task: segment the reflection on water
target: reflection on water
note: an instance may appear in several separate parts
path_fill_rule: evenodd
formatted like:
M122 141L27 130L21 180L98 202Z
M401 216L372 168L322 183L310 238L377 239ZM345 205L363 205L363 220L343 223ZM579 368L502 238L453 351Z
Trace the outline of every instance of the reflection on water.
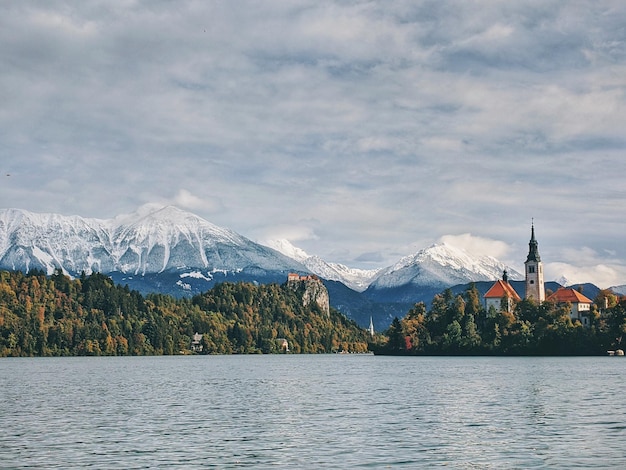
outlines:
M294 356L234 356L0 359L0 468L174 468L276 468L411 468L443 465L454 468L626 468L626 405L622 399L626 361L621 358L416 358L338 355Z

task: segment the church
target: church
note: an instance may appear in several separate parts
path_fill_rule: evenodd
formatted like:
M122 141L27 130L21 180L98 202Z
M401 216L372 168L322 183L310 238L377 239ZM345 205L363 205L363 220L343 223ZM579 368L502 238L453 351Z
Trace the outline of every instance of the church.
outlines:
M531 238L529 244L529 252L525 264L525 299L534 299L534 301L540 303L545 301L545 291L543 270L543 266L538 249L538 243L535 236L534 223L531 226ZM492 306L498 310L512 312L515 306L515 304L522 299L508 281L507 271L504 271L502 280L498 280L494 284L484 295L485 307L487 310Z
M525 299L531 299L538 304L546 301L543 266L539 252L533 223L531 227L531 235L528 254L525 264ZM497 280L484 296L485 306L487 310L492 306L497 310L511 312L515 309L515 304L522 299L508 281L507 273L505 270L502 280ZM546 300L560 304L569 304L571 309L570 318L574 320L578 320L585 326L589 326L588 315L592 301L574 289L561 287Z

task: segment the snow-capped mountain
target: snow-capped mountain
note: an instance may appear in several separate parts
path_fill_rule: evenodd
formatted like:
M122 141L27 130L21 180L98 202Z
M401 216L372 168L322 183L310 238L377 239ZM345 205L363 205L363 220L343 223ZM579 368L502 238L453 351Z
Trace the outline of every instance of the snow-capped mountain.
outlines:
M506 269L510 280L523 280L523 275L492 257L488 256L475 257L464 250L445 243L433 245L401 259L394 265L382 271L370 285L369 289L378 289L395 288L408 285L439 288L472 282L501 279L504 270Z
M293 245L285 239L266 241L266 245L301 263L310 271L323 279L340 282L358 292L364 291L381 270L366 270L354 268L350 268L342 264L328 262L316 255L310 256L303 250Z
M249 276L262 276L270 273L305 272L306 268L299 263L270 248L257 244L233 231L216 226L195 215L170 206L162 208L146 210L108 220L82 218L77 216L63 216L55 214L38 214L16 209L0 210L0 268L26 271L39 268L50 274L58 268L73 276L90 272L115 273L128 276L141 276L157 273L179 273L179 278L212 280L215 274L243 273Z
M569 286L573 284L575 284L569 280L565 275L563 275L554 282L556 282L561 285L564 286Z
M105 271L113 269L111 254L111 244L112 232L106 221L75 216L63 216L56 214L38 214L16 209L0 210L0 268L19 270L42 269L50 274L58 266L67 272L96 271Z

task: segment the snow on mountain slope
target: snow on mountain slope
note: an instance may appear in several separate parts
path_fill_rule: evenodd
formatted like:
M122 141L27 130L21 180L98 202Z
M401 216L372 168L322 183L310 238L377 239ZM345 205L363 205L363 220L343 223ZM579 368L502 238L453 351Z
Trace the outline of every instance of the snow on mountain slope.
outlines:
M308 270L326 280L338 281L358 292L364 291L381 270L367 270L351 268L341 264L327 262L317 256L310 256L303 250L293 245L286 239L267 241L268 246L303 264Z
M290 242L286 239L278 239L276 240L272 240L262 243L267 246L301 263L305 261L310 257L305 251L295 246Z
M224 250L225 246L246 255L250 250L250 241L232 231L220 228L193 214L171 207L166 207L150 213L124 225L115 228L113 238L116 249L114 255L122 272L134 270L138 273L157 272L184 267L234 266L228 263L228 258L233 258L233 253Z
M461 249L443 243L433 245L414 254L404 257L394 265L382 271L378 277L371 283L370 288L375 289L393 288L410 284L421 286L436 287L443 287L472 282L501 279L504 270L506 269L511 280L524 279L520 273L489 256L476 257Z
M252 272L306 270L302 265L274 250L255 243L232 231L218 227L195 215L173 207L164 207L122 216L110 220L90 219L73 216L68 217L55 214L38 214L16 209L0 210L0 268L26 271L35 268L51 273L58 268L69 274L76 275L83 271L90 273L96 271L107 273L117 271L127 273L142 274L194 268L203 269L207 272L238 272L245 270Z
M336 263L330 263L323 260L317 256L311 256L302 263L311 271L324 279L338 281L358 292L364 291L379 272L381 270L366 270L355 268L350 268L342 264Z
M80 270L87 266L91 270L105 271L110 266L107 259L110 254L107 248L110 244L110 233L101 220L81 218L76 216L66 217L55 214L39 214L13 209L0 211L0 266L10 269L27 270L34 268L45 269L49 274L58 266L67 272Z

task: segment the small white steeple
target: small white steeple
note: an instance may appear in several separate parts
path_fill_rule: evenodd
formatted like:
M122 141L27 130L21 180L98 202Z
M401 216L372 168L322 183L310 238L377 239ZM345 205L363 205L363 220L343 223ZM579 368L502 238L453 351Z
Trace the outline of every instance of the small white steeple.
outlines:
M373 337L375 333L373 323L372 317L370 315L370 324L368 330L371 336Z

